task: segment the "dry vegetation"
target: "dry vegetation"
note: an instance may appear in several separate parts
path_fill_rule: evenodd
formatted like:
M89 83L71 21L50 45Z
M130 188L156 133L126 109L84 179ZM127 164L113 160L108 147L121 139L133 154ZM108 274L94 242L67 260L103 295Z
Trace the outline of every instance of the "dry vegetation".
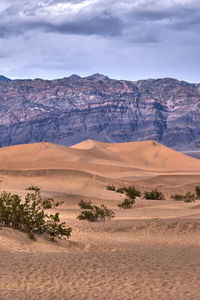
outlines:
M41 234L34 233L36 240L30 240L25 230L1 227L0 232L0 299L32 300L41 299L107 299L111 300L146 299L199 299L200 290L199 285L200 272L199 268L200 230L200 161L176 152L151 141L138 143L108 144L87 141L69 148L46 143L0 148L0 192L7 191L6 198L15 195L22 205L27 194L35 195L37 188L41 188L40 196L42 200L54 199L55 203L63 201L62 205L52 207L46 211L49 202L44 202L43 212L53 216L59 213L60 220L67 224L66 228L72 228L70 239L64 240L57 239L52 243L45 232ZM144 199L144 192L151 193L156 190L164 195L165 200ZM102 210L115 213L115 218L108 218L110 222L93 222L105 220L101 216ZM89 213L93 220L80 220L76 217ZM123 206L130 209L119 209L118 204ZM45 218L54 224L53 219ZM188 199L193 201L186 203Z
M31 239L35 239L34 234L44 234L48 236L53 240L55 238L65 239L70 237L72 229L66 227L66 223L59 220L58 213L54 215L46 213L46 209L47 210L57 207L62 203L58 202L55 202L52 198L42 199L39 188L33 188L34 186L30 189L35 191L32 193L28 193L25 197L25 201L22 201L21 197L15 194L8 193L4 192L0 195L0 226L7 227L19 230L28 234Z

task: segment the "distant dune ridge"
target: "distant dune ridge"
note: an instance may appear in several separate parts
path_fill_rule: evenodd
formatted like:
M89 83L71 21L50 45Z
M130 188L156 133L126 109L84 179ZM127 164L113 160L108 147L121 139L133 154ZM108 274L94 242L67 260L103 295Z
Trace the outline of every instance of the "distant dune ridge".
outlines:
M92 139L104 142L125 142L149 140L154 140L166 146L183 151L200 149L200 131L199 127L200 109L200 84L189 83L170 78L140 80L136 81L114 80L102 74L95 74L82 78L75 74L65 78L54 80L43 80L38 78L34 80L10 80L4 76L0 77L0 146L5 146L46 141L58 144L70 146L87 139Z
M51 168L66 169L72 165L77 165L77 169L80 164L104 165L107 165L125 167L125 168L130 167L149 170L192 170L200 170L200 160L188 156L161 145L154 141L122 143L103 143L92 140L87 140L85 141L70 147L62 146L46 142L21 145L0 148L0 169L3 170L10 169L10 170Z
M97 196L103 199L115 198L117 196L106 191L105 187L107 183L113 183L119 186L127 183L135 182L140 185L149 187L164 186L168 194L172 186L181 188L186 184L198 183L200 171L200 160L188 156L161 145L154 141L135 142L125 143L104 143L92 140L87 140L70 147L62 146L46 142L12 146L0 148L0 174L2 178L2 185L13 190L27 186L34 182L48 191L50 182L56 195L61 197L68 193L74 195L84 195L87 197Z
M36 241L30 240L25 233L9 228L0 228L0 299L7 300L40 300L55 300L71 299L80 300L107 299L111 300L146 299L164 300L173 299L199 299L200 257L199 253L200 245L200 200L190 203L172 200L170 196L175 193L185 193L189 191L193 193L196 185L200 185L200 160L182 154L164 146L152 140L141 142L117 143L104 143L89 139L70 147L62 146L46 142L19 145L0 148L0 192L5 191L23 196L30 191L26 190L32 184L40 187L42 197L63 201L63 205L58 208L60 219L73 229L71 238L66 241L51 242L44 236L36 236ZM113 184L117 187L128 185L134 185L142 191L149 191L156 188L164 193L166 200L151 200L137 199L133 209L118 209L117 205L124 199L124 195L106 189L107 184ZM80 200L91 201L96 205L104 204L115 212L116 216L112 221L95 223L84 221L80 221L76 219L80 211L78 204Z
M125 170L127 169L134 168L141 170L179 171L200 171L200 160L188 156L161 145L154 141L119 143L104 143L92 140L87 140L85 141L70 147L62 146L46 142L21 145L0 148L0 170L15 170L38 169L73 169L86 171L90 169L94 172L96 166L96 172L105 176L109 173L97 169L101 166L105 166L108 170L108 168L118 167Z

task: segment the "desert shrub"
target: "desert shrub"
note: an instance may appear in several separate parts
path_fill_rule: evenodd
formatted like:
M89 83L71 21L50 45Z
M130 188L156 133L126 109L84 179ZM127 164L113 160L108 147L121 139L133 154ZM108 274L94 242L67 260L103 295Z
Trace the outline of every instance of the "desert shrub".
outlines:
M78 204L81 209L92 209L93 208L92 203L91 201L86 202L86 201L81 200Z
M135 199L136 197L140 197L142 195L140 191L133 186L124 187L126 186L119 188L116 190L116 192L124 194L129 198L131 199Z
M47 214L44 210L52 208L61 204L62 203L56 202L52 199L42 199L40 194L40 190L34 190L34 192L27 194L24 201L17 195L4 192L0 195L0 226L14 228L22 231L27 233L31 239L34 239L34 234L45 234L52 238L56 237L61 238L69 238L71 234L72 229L66 227L66 222L60 222L58 217L56 221L53 214Z
M26 190L40 191L40 188L38 186L32 185L26 188Z
M86 202L82 200L81 201L79 204L79 205L81 209L85 209L87 210L82 210L80 215L77 218L77 219L82 220L87 220L91 222L107 221L112 219L115 215L113 211L109 209L105 206L103 204L99 207L94 205L93 206L91 202Z
M184 198L184 202L194 202L195 200L195 194L190 193L192 192L187 192Z
M157 189L155 189L150 192L144 192L144 198L150 200L161 200L165 199L164 195L161 191L160 193Z
M195 190L197 197L200 197L200 186L196 186L195 189Z
M131 199L133 200L126 198L122 203L118 204L119 209L120 208L127 209L133 208L132 207L135 202L135 200Z
M185 196L186 195L178 194L173 194L175 195L171 195L171 199L173 199L177 201L179 201L184 200Z
M185 202L191 202L195 201L195 194L193 194L189 192L188 191L185 195L179 194L172 195L171 198L178 201L182 201L181 200Z
M119 209L120 208L129 209L127 208L132 208L133 204L135 203L135 199L136 197L140 197L142 195L140 191L133 186L128 186L130 187L124 187L120 189L123 189L123 194L124 194L129 198L127 198L120 204L118 204Z
M121 188L117 188L115 191L118 193L124 194L126 187L119 187Z
M140 191L133 186L128 186L130 187L125 188L124 192L126 196L130 199L134 200L136 197L140 197L142 194Z
M116 190L116 187L113 185L109 185L109 183L106 187L107 190L114 191Z

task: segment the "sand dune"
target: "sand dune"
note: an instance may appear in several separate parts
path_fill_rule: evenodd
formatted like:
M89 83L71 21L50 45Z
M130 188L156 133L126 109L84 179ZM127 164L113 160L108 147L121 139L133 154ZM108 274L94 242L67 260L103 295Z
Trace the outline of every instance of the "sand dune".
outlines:
M177 192L184 193L188 191L194 192L195 185L200 184L200 160L179 153L152 141L116 144L104 143L88 140L71 147L66 147L48 143L40 143L0 148L0 191L6 191L19 194L23 197L27 192L26 188L32 184L40 186L43 197L52 197L59 200L63 200L64 204L58 208L61 219L74 229L70 240L52 243L42 236L37 236L37 241L32 241L23 233L7 228L0 229L0 300L75 299L79 300L126 299L167 299L199 300L200 290L199 286L200 270L200 242L199 238L200 230L200 201L189 203L174 201L170 199L170 195ZM142 190L150 190L155 187L164 192L166 197L166 201L158 201L138 199L133 209L127 210L119 210L116 205L121 202L124 196L105 189L108 183L118 186L133 184ZM116 218L110 222L100 223L79 222L76 218L79 213L78 202L82 199L89 200L98 205L103 203L116 212Z
M110 223L94 224L83 223L79 224L78 221L71 221L75 230L72 240L65 243L56 245L39 238L37 242L29 241L24 234L4 229L0 233L0 239L2 247L0 254L1 259L0 264L0 295L1 299L33 300L40 299L119 299L199 299L199 278L200 274L199 267L200 262L199 249L200 245L199 236L200 224L191 219L187 222L182 220L164 221L150 221L117 220Z
M191 172L195 173L200 171L200 160L184 155L161 145L153 141L115 144L109 143L102 143L90 140L88 140L72 147L66 147L48 143L38 143L26 145L22 145L0 148L0 170L22 170L45 169L68 169L79 170L102 176L114 178L137 177L151 177L151 171L153 176L155 172L160 172L159 174L170 172Z
M39 143L6 147L0 149L0 169L24 169L61 168L66 169L69 162L84 162L96 165L113 165L148 170L156 170L160 169L165 171L170 170L192 170L190 171L199 170L200 166L200 160L187 156L157 143L153 141L142 142L120 143L116 144L112 143L103 143L90 140L86 141L71 147L67 147L44 142L45 143Z
M84 152L90 151L91 158L94 152L97 153L105 153L105 157L109 156L118 161L126 162L133 167L141 169L149 170L155 170L159 169L167 171L168 170L199 170L200 166L200 160L193 158L173 150L162 145L154 141L137 142L121 143L104 143L88 140L76 145L72 147L75 149L81 149L86 151Z

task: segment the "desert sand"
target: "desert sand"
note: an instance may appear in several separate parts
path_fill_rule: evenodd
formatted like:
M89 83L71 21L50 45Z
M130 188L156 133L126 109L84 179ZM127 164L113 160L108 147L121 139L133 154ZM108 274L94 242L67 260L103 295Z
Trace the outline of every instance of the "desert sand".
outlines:
M126 299L200 299L200 200L190 203L171 200L170 195L176 193L194 192L194 187L200 183L200 160L179 153L152 141L116 144L103 143L88 140L71 147L60 146L49 143L43 143L6 147L0 149L0 190L18 194L24 197L27 187L32 184L40 186L43 197L50 197L65 202L58 209L62 221L66 221L73 230L71 238L66 241L51 242L44 236L37 236L35 241L30 240L24 233L8 228L0 228L0 300L47 299ZM144 191L156 188L165 194L166 200L151 200L137 199L134 208L123 210L117 208L117 204L122 202L124 196L118 193L106 190L106 184L113 184L117 186L132 184ZM110 208L116 213L116 217L110 222L91 223L86 221L80 221L76 219L80 211L77 204L81 199L90 200L96 204L104 204Z

